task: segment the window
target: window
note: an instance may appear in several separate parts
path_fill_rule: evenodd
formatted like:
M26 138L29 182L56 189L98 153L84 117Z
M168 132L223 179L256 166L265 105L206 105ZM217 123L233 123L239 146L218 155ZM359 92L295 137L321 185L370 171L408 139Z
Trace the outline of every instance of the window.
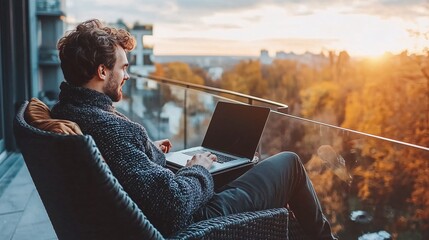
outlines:
M3 96L5 96L4 92L3 91L3 76L2 67L1 40L0 41L0 162L2 161L1 157L3 156L3 152L5 151L4 137L4 113ZM1 38L1 32L0 34L0 40Z
M4 111L3 102L3 97L4 95L2 86L3 84L3 79L1 76L1 66L0 69L0 94L1 92L0 101L0 160L1 162L1 157L4 150L5 150L4 137L4 116L3 109ZM1 64L1 59L0 61L0 66Z
M154 65L153 61L152 60L152 56L147 54L144 54L143 57L144 57L143 61L143 65Z
M4 124L3 103L3 99L4 98L0 97L0 156L5 149L4 142ZM2 80L0 77L0 93L2 93L1 96L4 96L2 86Z

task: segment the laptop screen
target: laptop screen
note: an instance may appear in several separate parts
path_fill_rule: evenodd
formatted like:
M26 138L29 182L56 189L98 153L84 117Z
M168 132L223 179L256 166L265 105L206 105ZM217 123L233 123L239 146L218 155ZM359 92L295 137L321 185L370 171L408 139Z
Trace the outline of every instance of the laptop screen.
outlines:
M242 157L253 159L254 154L258 145L260 139L268 117L270 109L265 107L252 106L241 104L222 102L218 102L209 125L205 136L202 145L204 147Z

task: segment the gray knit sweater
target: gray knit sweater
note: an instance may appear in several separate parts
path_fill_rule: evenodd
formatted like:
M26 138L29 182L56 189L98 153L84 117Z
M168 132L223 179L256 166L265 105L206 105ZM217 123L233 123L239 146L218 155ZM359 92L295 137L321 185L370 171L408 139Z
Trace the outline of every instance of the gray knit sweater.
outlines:
M112 172L129 195L133 199L155 227L165 236L170 235L185 227L193 222L193 214L213 196L213 180L209 172L201 166L197 165L183 168L175 174L164 167L166 163L163 153L158 150L150 140L145 129L140 125L134 122L115 110L110 98L106 95L90 89L78 87L74 87L64 81L60 87L61 91L58 103L52 108L52 117L74 121L78 124L84 133L92 136Z

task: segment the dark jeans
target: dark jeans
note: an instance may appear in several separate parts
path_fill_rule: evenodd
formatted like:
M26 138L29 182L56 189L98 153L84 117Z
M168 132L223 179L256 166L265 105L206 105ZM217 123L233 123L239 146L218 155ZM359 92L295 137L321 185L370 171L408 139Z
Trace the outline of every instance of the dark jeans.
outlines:
M295 153L287 152L283 152L268 158L264 160L248 171L240 177L225 186L217 193L213 197L210 201L195 214L195 219L200 220L223 216L236 213L284 207L288 204L302 227L308 234L316 239L334 239L332 236L330 226L322 212L321 207L313 187L299 158Z

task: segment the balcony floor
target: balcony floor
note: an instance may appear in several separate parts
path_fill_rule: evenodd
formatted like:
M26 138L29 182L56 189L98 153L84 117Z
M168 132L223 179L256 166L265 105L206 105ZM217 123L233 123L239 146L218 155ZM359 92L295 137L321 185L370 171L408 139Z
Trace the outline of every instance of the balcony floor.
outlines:
M21 155L15 153L8 157L0 166L0 239L5 240L49 240L58 239L36 189Z

